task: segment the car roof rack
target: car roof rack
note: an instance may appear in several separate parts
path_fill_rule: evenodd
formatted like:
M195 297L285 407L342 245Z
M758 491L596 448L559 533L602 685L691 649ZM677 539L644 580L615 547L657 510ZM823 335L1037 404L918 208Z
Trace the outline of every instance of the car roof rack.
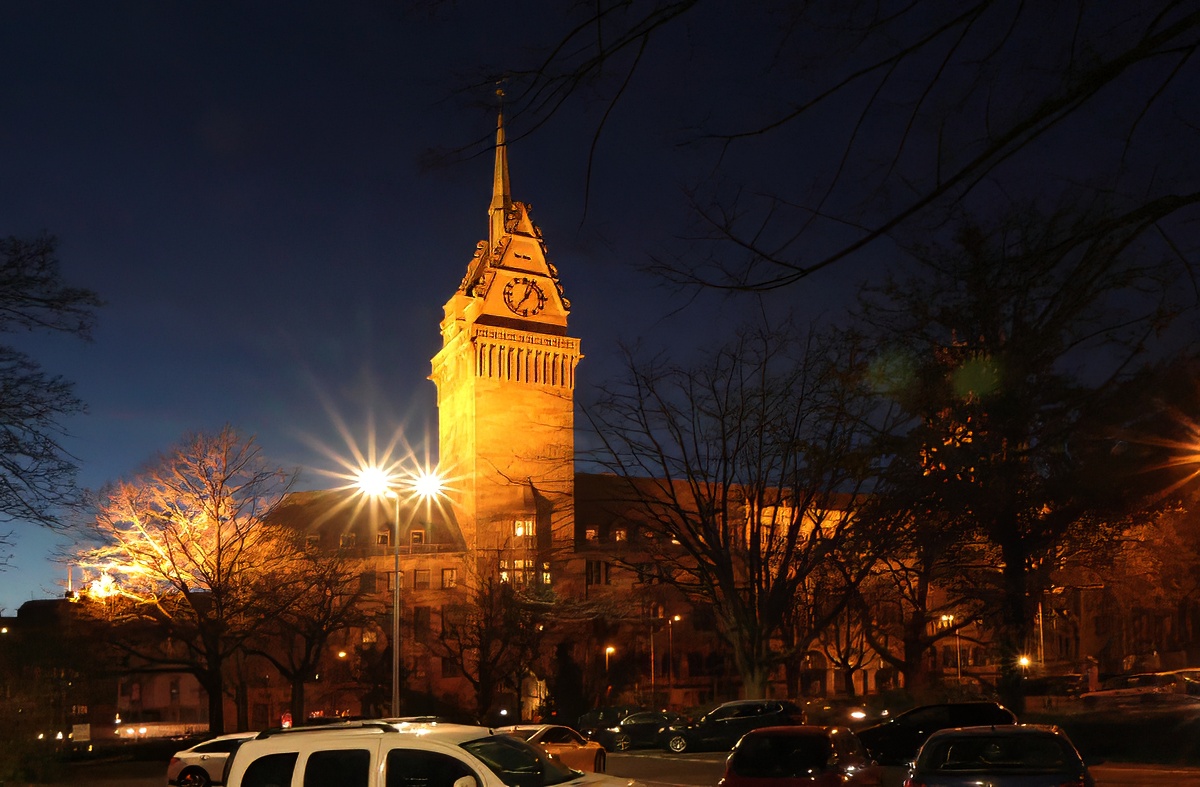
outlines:
M306 726L280 727L265 729L257 735L255 739L263 739L283 734L293 734L319 732L335 730L352 730L377 729L382 731L397 732L395 725L380 721L349 721L344 723Z

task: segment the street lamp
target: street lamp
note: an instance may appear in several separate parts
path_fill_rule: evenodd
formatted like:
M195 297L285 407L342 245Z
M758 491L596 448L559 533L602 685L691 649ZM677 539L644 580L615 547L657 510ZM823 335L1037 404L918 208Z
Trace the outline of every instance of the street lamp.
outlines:
M605 666L606 674L609 670L609 662L611 655L615 653L615 647L611 646L607 646L605 649Z
M673 663L673 624L680 621L683 618L678 614L668 618L668 705L673 701L673 676L674 672Z
M393 571L392 631L392 682L391 715L397 718L400 714L400 551L399 547L400 529L400 495L393 487L396 479L379 469L371 467L360 470L356 483L362 493L375 499L386 498L394 498L393 553L394 560Z
M957 681L961 686L962 680L961 649L960 640L960 630L956 627L954 630L956 646L956 655ZM954 614L941 615L942 622L948 627L952 627L954 620Z

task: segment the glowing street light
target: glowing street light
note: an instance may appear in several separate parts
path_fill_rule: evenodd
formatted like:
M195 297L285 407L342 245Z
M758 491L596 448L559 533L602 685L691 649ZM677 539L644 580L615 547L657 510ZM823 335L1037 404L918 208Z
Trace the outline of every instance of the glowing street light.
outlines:
M672 702L673 694L673 676L674 672L673 663L673 624L682 620L682 616L677 614L668 619L668 703Z
M606 674L609 670L609 662L611 655L615 653L615 647L611 646L607 646L605 649L605 664Z
M400 552L399 548L400 528L400 495L393 487L396 482L395 477L376 467L368 467L360 471L356 482L361 493L375 499L390 498L394 499L393 542L393 554L394 560L393 573L392 628L392 684L391 715L397 718L400 714Z
M956 628L954 632L956 645L956 656L957 678L959 684L961 685L962 681L961 649L960 640L960 631ZM945 626L952 627L955 619L953 614L946 614L941 616L941 620Z
M356 470L354 486L365 496L376 500L389 499L393 500L393 588L392 611L392 689L391 712L393 718L400 715L400 517L401 491L405 491L409 498L419 498L428 502L442 494L445 481L435 472L423 468L411 476L392 472L393 465L383 468L372 464Z

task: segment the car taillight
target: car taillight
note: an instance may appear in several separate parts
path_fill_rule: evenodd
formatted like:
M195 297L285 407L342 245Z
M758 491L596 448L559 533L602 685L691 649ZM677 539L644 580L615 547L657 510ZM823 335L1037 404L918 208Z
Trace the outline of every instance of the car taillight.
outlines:
M173 765L178 762L180 762L180 758L176 757L177 756L172 756L169 761L169 765Z
M904 780L903 787L926 787L926 782L909 777Z

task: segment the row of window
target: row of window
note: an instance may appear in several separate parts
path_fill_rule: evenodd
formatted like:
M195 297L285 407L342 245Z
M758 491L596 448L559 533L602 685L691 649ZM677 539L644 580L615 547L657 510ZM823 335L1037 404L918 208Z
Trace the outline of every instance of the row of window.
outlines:
M389 571L385 572L367 571L360 575L360 591L364 593L376 593L384 590L391 591L395 589L394 581L397 576L395 572ZM432 588L432 569L414 569L408 572L403 570L399 573L401 589L408 588L416 590ZM445 589L457 588L458 568L441 568L440 588ZM407 572L411 576L406 584L404 576Z

